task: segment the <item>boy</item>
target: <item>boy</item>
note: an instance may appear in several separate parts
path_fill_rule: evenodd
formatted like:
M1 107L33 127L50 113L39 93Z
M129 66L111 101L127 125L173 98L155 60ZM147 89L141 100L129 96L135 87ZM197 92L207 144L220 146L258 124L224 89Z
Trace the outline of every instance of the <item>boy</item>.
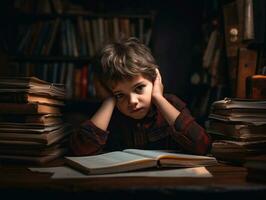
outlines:
M153 57L149 49L135 38L130 38L127 40L113 43L108 45L102 50L100 58L101 65L99 78L101 81L105 99L100 107L92 117L91 119L82 124L81 129L71 137L70 142L71 149L75 155L91 155L100 153L106 151L122 150L128 148L151 149L171 149L180 150L186 153L205 155L209 150L210 144L210 139L203 128L195 122L185 105L180 99L173 95L163 95L163 86L160 73Z

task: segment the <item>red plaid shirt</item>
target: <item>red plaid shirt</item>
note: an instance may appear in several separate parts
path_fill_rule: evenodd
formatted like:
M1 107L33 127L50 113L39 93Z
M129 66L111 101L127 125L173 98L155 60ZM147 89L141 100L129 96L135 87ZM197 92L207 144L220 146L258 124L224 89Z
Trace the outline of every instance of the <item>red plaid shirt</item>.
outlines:
M173 95L166 95L166 97L170 103L176 107L180 112L180 114L175 121L174 126L169 126L166 121L154 105L151 110L144 119L138 120L127 117L115 109L109 124L108 131L104 131L98 128L89 120L83 123L79 131L72 135L70 141L70 146L74 155L91 155L100 153L106 151L122 150L128 148L151 149L173 149L181 151L185 153L198 154L202 155L209 152L211 144L210 138L203 128L198 124L195 121L186 107L185 103L175 96Z

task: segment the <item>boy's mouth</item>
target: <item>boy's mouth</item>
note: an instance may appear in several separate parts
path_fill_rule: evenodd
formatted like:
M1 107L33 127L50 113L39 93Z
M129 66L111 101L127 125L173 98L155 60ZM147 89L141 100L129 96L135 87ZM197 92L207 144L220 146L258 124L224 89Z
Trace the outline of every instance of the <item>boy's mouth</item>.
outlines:
M130 113L136 113L144 109L142 108L136 108L138 109L134 109L130 110Z

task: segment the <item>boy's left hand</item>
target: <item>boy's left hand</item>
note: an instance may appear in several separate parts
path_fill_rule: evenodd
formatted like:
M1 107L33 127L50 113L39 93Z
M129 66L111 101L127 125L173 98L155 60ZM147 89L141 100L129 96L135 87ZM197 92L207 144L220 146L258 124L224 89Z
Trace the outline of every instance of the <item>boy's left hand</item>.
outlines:
M157 76L156 77L154 81L152 95L153 99L154 97L163 96L163 88L162 79L160 73L158 69L156 69Z

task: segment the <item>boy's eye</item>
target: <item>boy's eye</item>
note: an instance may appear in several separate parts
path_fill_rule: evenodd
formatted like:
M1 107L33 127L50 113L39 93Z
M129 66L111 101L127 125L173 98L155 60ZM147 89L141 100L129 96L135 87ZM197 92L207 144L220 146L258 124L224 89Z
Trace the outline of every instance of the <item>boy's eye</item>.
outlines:
M117 100L121 99L123 96L123 94L116 94L114 95Z
M135 90L135 91L139 93L143 92L143 91L145 87L145 85L140 85L136 87Z

